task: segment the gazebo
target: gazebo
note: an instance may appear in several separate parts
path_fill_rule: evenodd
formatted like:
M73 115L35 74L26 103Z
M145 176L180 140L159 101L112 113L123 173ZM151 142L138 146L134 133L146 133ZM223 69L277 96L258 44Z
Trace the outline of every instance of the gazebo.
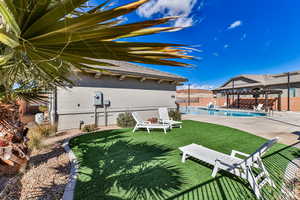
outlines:
M267 103L268 105L269 96L274 94L278 95L277 107L278 111L281 111L281 98L282 92L281 90L263 89L244 89L242 90L235 89L231 90L228 90L221 92L226 95L226 102L227 108L229 108L230 100L231 97L234 100L234 97L237 96L237 107L239 110L240 106L240 97L244 95L252 95L255 99L256 104L257 104L257 100L260 95L264 95L264 105L266 112L268 108ZM232 102L234 103L234 101Z

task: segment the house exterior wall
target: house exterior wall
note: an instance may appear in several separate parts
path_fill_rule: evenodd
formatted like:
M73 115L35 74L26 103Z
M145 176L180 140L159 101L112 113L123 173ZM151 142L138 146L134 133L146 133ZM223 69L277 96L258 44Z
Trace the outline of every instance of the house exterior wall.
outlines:
M145 120L151 117L157 117L158 115L157 109L160 107L176 108L175 102L176 86L166 82L159 83L153 80L146 80L142 83L139 79L128 78L120 81L118 77L103 76L100 78L94 78L93 76L85 74L80 74L80 80L76 80L76 86L69 89L57 88L57 103L58 125L59 130L78 128L81 120L86 124L95 124L95 117L94 96L96 92L102 92L103 94L104 100L110 100L110 105L107 110L108 125L116 124L116 119L120 113L138 111ZM105 125L104 108L98 108L97 111L98 125Z

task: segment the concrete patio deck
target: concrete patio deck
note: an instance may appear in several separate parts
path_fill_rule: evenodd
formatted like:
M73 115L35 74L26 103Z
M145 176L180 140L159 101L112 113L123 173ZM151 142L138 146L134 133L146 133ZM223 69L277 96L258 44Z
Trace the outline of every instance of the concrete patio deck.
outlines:
M263 117L230 117L224 116L202 115L195 115L187 114L183 115L183 119L187 119L204 122L217 124L227 126L249 132L250 133L269 139L276 137L279 137L279 142L288 145L294 145L300 149L300 113L292 112L275 112L273 116Z

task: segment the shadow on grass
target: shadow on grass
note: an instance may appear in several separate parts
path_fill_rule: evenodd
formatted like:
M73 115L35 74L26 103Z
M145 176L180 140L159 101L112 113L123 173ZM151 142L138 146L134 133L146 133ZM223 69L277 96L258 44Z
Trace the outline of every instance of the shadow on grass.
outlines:
M248 182L240 178L223 171L220 171L217 177L213 179L207 181L167 198L169 200L212 200L210 199L218 200L247 199L251 199L256 200L255 196L251 190ZM286 169L289 162L291 168L299 168L298 164L292 161L294 158L298 158L300 154L300 150L293 147L299 143L294 144L277 150L267 155L262 159L271 177L275 184L275 189L269 186L265 186L262 190L262 199L266 200L279 199L290 199L288 200L294 199L296 200L295 194L291 193L291 188L292 190L294 186L290 184L294 184L293 179L295 179L295 171L292 169ZM211 168L213 167L204 163L194 160L193 161ZM285 182L284 178L292 181L290 182Z
M122 199L165 199L168 193L179 192L184 183L184 179L180 170L175 166L168 163L164 157L172 150L164 146L145 143L135 143L127 137L121 134L122 130L117 131L111 131L101 132L101 137L99 134L82 136L71 140L71 146L77 157L80 165L79 176L76 187L75 199L103 199L107 200Z
M247 181L222 171L214 178L187 189L183 190L184 186L188 185L181 169L167 161L166 157L172 150L165 146L145 143L135 143L126 136L119 133L127 132L123 130L102 132L100 137L99 134L86 135L76 138L71 141L72 148L80 162L79 178L76 186L75 199L103 199L107 200L128 199L146 199L191 200L213 200L256 199ZM288 199L289 188L288 184L283 182L283 178L287 176L291 177L295 177L294 172L285 174L285 170L289 162L300 155L300 150L292 147L297 144L282 148L279 144L271 152L262 159L265 164L272 179L275 183L276 187L265 186L262 191L263 199L269 200L276 199ZM196 160L188 161L189 162L197 162L197 164L212 168L212 167ZM292 163L293 167L298 167L297 163Z

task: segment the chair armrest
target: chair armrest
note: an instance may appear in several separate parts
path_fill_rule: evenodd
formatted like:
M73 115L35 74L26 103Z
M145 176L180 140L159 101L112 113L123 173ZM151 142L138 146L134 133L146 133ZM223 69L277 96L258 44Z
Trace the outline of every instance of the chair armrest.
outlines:
M136 124L145 125L150 124L152 123L148 121L144 121Z
M169 121L163 120L161 118L160 122L164 124L169 124Z
M234 157L236 157L236 154L241 155L247 157L251 155L249 154L247 154L236 150L232 150L231 155L229 156Z

